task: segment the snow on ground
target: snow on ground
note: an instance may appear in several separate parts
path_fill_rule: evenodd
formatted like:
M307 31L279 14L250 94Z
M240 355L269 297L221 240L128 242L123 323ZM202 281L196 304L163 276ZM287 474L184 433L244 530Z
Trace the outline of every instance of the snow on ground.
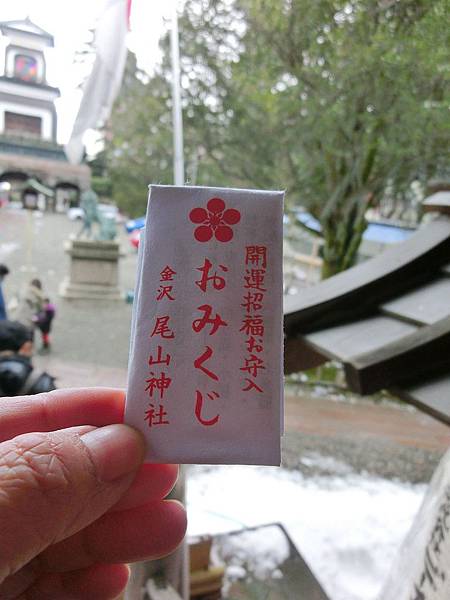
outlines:
M330 477L316 476L307 478L300 473L277 468L233 466L193 467L189 470L187 495L189 522L188 531L189 535L211 534L239 529L243 527L276 522L282 523L332 600L371 600L375 598L387 574L394 557L420 505L426 486L409 484L353 473L341 466L337 471L341 474ZM333 460L326 457L317 457L313 460Z

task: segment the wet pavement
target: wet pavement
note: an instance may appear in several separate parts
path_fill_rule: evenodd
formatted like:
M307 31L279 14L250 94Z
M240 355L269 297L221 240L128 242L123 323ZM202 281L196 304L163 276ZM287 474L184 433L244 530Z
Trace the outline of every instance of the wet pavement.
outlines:
M381 404L365 399L336 401L331 393L328 397L315 397L306 386L297 390L297 396L286 396L286 432L283 445L283 463L287 468L300 470L304 475L345 475L351 472L362 473L416 483L428 482L440 458L450 445L450 428L414 408L392 402Z
M69 258L63 246L81 227L80 221L71 222L65 214L44 214L20 210L4 210L0 211L0 262L6 263L11 271L4 283L4 294L7 301L11 302L31 279L38 277L42 281L45 292L56 305L57 311L51 336L54 356L61 360L81 364L127 368L128 350L132 306L123 301L66 300L58 295L59 286L69 272ZM136 252L129 243L122 226L118 227L123 256L120 262L120 280L123 291L133 289L137 257Z

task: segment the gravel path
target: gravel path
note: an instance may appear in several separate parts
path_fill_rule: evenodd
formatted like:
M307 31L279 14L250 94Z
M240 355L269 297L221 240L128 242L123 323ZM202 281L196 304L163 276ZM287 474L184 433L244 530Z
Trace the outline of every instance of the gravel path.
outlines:
M433 451L402 445L382 439L371 439L363 435L359 435L352 439L342 436L327 436L301 434L297 432L287 431L283 441L283 466L289 469L298 470L306 476L323 475L346 475L351 473L368 474L389 479L396 479L413 483L425 483L429 481L437 464L443 453L439 451Z

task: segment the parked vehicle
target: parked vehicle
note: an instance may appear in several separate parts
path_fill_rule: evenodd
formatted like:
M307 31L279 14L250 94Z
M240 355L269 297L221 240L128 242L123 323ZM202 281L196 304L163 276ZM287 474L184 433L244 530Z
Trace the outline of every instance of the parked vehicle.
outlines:
M142 217L128 220L125 224L125 228L127 232L127 233L131 233L132 231L141 229L145 226L145 222L146 218L145 216Z
M129 240L131 244L134 248L138 249L140 240L140 236L142 231L142 228L138 229L134 229L129 235Z
M103 203L98 203L98 210L101 215L111 219L115 220L116 223L120 223L123 217L119 212L118 207L114 205ZM70 220L84 220L84 212L83 208L79 207L73 207L68 209L67 215Z
M78 220L82 220L84 217L84 210L80 207L73 207L68 209L67 214L68 218L72 221Z

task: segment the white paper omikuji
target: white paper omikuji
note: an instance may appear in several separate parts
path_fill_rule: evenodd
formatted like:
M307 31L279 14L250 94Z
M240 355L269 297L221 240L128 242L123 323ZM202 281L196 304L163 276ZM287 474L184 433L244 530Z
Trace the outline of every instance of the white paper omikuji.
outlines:
M145 228L141 238L132 324L125 422L141 430L147 439L147 462L158 463L243 464L280 465L280 425L282 421L282 236L283 192L196 187L151 186Z

